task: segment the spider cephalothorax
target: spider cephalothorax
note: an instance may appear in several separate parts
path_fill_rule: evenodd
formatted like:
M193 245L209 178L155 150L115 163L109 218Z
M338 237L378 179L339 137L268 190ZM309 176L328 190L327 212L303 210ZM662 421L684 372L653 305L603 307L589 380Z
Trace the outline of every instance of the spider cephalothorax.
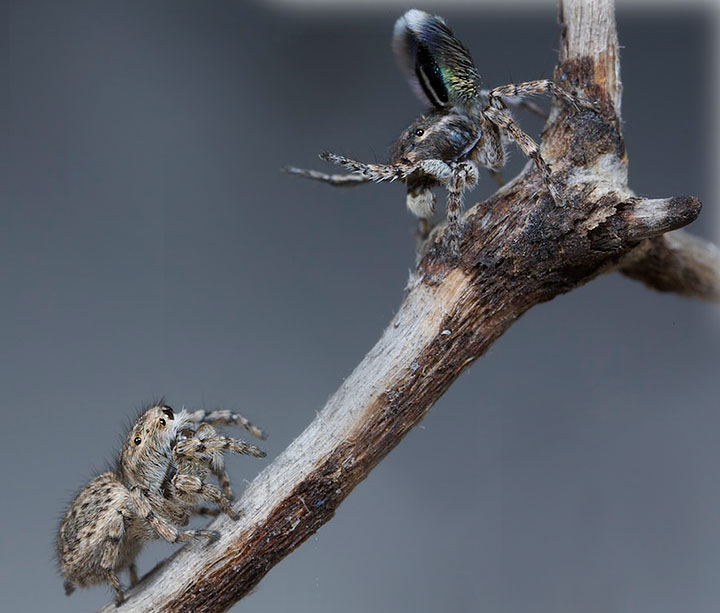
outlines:
M552 198L559 204L563 204L562 190L556 183L535 142L519 128L508 111L508 106L522 106L518 101L522 96L549 93L575 107L595 108L591 104L565 91L549 80L537 80L485 90L480 89L480 78L468 49L458 40L440 17L413 8L396 21L393 36L393 49L398 63L417 95L431 106L431 110L414 121L401 135L393 147L388 164L371 164L328 153L322 153L320 157L352 171L351 175L330 175L310 170L287 168L291 173L340 186L371 182L402 180L407 184L407 207L421 219L424 228L434 209L433 186L442 185L448 189L447 209L450 245L453 252L457 252L460 233L460 219L464 189L474 187L478 179L478 168L483 167L494 173L505 164L504 144L511 139L535 163Z
M411 165L427 159L454 160L464 158L477 144L481 136L480 126L477 120L464 113L458 111L452 112L441 110L434 110L419 117L405 130L401 134L395 143L390 154L390 164L407 164Z
M476 120L460 110L448 111L444 109L435 109L416 119L398 138L391 151L389 161L390 166L403 166L418 168L404 177L407 187L407 208L421 219L427 219L434 213L435 199L431 190L436 184L441 183L446 175L451 175L451 169L440 163L428 164L427 161L437 161L452 160L459 162L465 160L481 138L480 125ZM474 185L476 177L470 182Z
M128 567L132 586L137 580L134 561L144 541L161 538L173 543L198 538L216 539L220 534L210 530L179 530L177 526L185 526L193 514L217 515L221 511L236 520L240 515L231 505L232 495L222 456L224 450L264 458L264 451L243 441L219 435L210 424L239 424L256 437L264 438L264 434L240 415L229 411L175 411L167 405L159 404L149 408L140 415L125 438L116 469L99 475L84 487L69 506L62 518L57 537L57 554L67 593L71 593L76 585L87 586L106 581L113 587L118 605L123 599L123 591L116 572ZM210 472L217 476L221 489L204 481ZM199 506L205 502L214 503L218 509Z

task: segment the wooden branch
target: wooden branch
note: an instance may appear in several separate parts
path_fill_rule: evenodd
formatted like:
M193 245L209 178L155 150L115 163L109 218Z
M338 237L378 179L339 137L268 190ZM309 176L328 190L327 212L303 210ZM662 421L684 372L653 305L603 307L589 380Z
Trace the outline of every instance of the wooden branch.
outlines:
M682 231L675 231L643 243L629 254L619 267L622 273L660 291L670 292L714 302L720 302L720 249L716 246Z
M618 117L621 117L621 106L622 84L620 74L619 47L612 0L595 0L589 1L573 0L560 3L560 22L563 27L561 31L560 63L572 58L590 57L594 71L593 82L600 88L606 91L610 101Z
M193 544L181 549L128 594L128 601L119 608L109 605L104 611L223 611L252 590L269 570L327 522L345 497L427 412L464 369L484 352L528 308L581 285L601 273L621 266L625 273L665 289L700 294L717 285L717 270L713 281L690 280L692 268L703 268L698 278L709 278L710 258L702 259L687 239L660 236L695 219L701 207L696 197L638 200L627 186L626 154L618 114L621 90L614 19L609 0L569 0L564 3L561 58L555 73L556 81L600 101L601 113L585 110L577 112L556 105L543 134L542 151L559 180L565 184L569 205L561 208L552 201L532 163L510 184L466 213L459 261L448 257L441 229L434 233L406 289L404 302L381 338L305 431L251 483L236 506L245 513L237 523L222 517L211 525L223 535L215 544ZM676 274L658 274L657 267L663 261L677 264Z

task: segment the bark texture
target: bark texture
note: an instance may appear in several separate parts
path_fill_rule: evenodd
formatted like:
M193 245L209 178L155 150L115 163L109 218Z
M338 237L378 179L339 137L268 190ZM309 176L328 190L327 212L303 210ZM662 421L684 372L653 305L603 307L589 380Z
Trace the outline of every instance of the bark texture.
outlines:
M617 269L658 289L714 300L720 298L720 254L718 249L682 233L665 234L696 219L701 203L691 195L641 200L627 187L627 160L619 115L621 89L617 40L612 3L608 0L566 0L562 5L560 58L553 78L562 86L599 103L599 112L554 106L542 137L542 154L565 187L569 205L561 208L552 201L533 165L529 163L520 175L486 201L474 206L465 216L460 260L452 260L444 246L442 227L434 232L409 282L402 305L381 338L305 431L251 483L237 504L244 514L237 523L222 517L211 525L223 535L214 545L192 544L180 550L130 592L123 607L107 606L104 611L224 611L254 588L266 573L329 520L341 502L425 414L466 367L485 352L504 331L529 308L588 282L600 273Z

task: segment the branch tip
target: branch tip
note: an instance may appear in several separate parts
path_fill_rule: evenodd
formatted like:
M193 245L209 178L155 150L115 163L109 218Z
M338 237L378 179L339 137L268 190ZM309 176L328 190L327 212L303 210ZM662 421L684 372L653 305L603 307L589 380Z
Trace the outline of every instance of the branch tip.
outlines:
M632 201L630 205L623 214L627 224L628 240L640 240L654 237L685 226L695 220L698 216L702 206L700 200L693 196L674 196L669 198L659 199L640 199Z

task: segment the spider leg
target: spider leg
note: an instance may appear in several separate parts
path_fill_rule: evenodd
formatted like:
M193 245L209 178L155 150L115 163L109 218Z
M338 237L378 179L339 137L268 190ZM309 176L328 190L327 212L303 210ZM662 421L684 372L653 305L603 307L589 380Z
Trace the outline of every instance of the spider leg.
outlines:
M445 185L452 179L452 169L449 164L441 160L428 159L419 161L413 168L413 172L417 174L407 182L408 189L406 199L406 204L409 211L419 218L418 234L421 244L428 238L431 229L430 221L435 210L435 196L432 191L433 186L438 184Z
M209 411L203 410L198 410L188 414L188 419L194 423L202 424L202 423L222 425L238 425L242 427L255 437L261 439L265 439L266 435L261 429L255 426L240 414L227 410L213 410ZM355 175L340 175L343 176L357 176Z
M543 79L508 85L497 87L489 91L487 95L490 105L498 109L503 103L507 101L507 97L518 97L543 94L550 94L563 101L575 109L587 108L593 110L597 110L596 106L591 102L567 92L561 88L551 80Z
M217 478L224 496L229 500L233 500L234 498L228 474L224 467L224 462L221 453L216 452L210 455L206 454L194 456L193 460L203 465L207 466L210 470ZM167 497L172 491L170 487L174 483L172 480L168 483L163 485L162 490L163 495ZM208 513L195 509L195 513L203 515Z
M339 155L327 152L320 153L320 158L345 168L361 176L366 180L376 182L402 180L417 170L418 166L407 164L388 164L366 163L361 162Z
M506 155L501 134L497 126L490 121L484 121L484 136L483 140L477 149L474 156L478 163L487 169L499 189L506 183L499 171L505 165Z
M106 529L107 530L105 539L102 545L100 561L100 568L104 571L106 579L113 589L115 593L115 601L118 606L124 601L124 596L121 584L115 572L115 569L120 551L122 538L125 533L125 529L124 518L121 512L112 515L112 519Z
M463 209L464 201L464 192L466 188L474 185L477 181L477 171L475 167L466 162L460 162L452 165L452 175L447 185L448 193L447 209L448 229L448 245L453 255L458 258L460 251L459 246L462 233L460 218Z
M505 182L501 174L496 170L492 169L488 169L488 171L498 187L499 188L504 186Z
M178 441L174 452L179 456L187 456L195 458L204 454L211 455L218 452L229 451L240 454L252 455L256 457L265 457L266 453L258 448L249 444L244 441L223 436L218 435L205 438L196 437Z
M224 465L224 460L220 451L209 454L203 454L198 456L194 456L194 460L198 461L203 464L209 467L210 470L217 478L223 493L226 498L233 501L234 497L232 490L229 477Z
M116 606L121 605L124 601L124 595L121 584L117 575L111 568L105 571L106 575L106 579L112 588L115 593L115 600Z
M519 96L508 95L510 96L502 96L502 101L505 106L511 109L518 110L524 110L545 120L548 116L548 112L540 106L532 101L523 98ZM492 91L485 89L480 91L481 98L489 99Z
M200 538L207 538L212 541L218 539L219 535L217 532L209 530L191 530L179 531L174 525L164 518L159 515L155 514L147 497L137 485L130 489L130 494L132 505L137 516L149 524L158 536L171 543Z
M533 160L538 170L554 201L561 206L565 205L559 189L553 181L550 168L540 154L538 146L530 136L523 132L510 116L507 113L495 108L488 108L484 112L487 118L508 133L525 155Z
M483 130L484 136L474 155L475 160L482 166L488 169L499 185L502 186L502 180L498 171L503 168L506 162L506 155L503 138L497 125L491 121L488 120L483 122Z
M430 223L428 218L423 217L419 219L418 230L418 234L420 241L424 241L428 238L430 231Z
M173 480L173 484L178 492L192 495L204 501L213 503L217 505L223 513L236 520L241 516L232 508L231 503L218 488L210 484L204 483L199 477L185 474L177 474Z
M446 184L451 180L454 169L454 166L442 160L434 159L429 159L427 160L421 160L411 167L412 172L420 172L430 177L439 183Z
M257 438L262 439L266 438L264 431L250 423L243 415L227 410L198 410L188 414L188 418L191 422L200 424L196 432L196 437L202 440L218 436L211 424L224 425L239 425ZM233 496L228 475L224 468L224 464L221 452L216 452L209 455L201 455L196 458L208 465L217 478L224 494L228 499L232 500Z
M211 465L211 470L216 477L217 477L223 493L229 500L233 500L234 496L232 492L230 481L227 472L224 468L218 468Z
M447 214L448 226L448 247L454 256L459 256L459 246L461 235L461 231L459 219L463 206L463 198L464 186L459 172L456 172L448 186Z
M286 167L281 170L287 173L309 179L327 183L336 187L352 187L373 181L368 177L357 174L329 174L313 170L294 167Z
M137 572L137 568L134 562L132 562L129 566L129 573L130 583L131 587L133 587L137 584L138 580Z

